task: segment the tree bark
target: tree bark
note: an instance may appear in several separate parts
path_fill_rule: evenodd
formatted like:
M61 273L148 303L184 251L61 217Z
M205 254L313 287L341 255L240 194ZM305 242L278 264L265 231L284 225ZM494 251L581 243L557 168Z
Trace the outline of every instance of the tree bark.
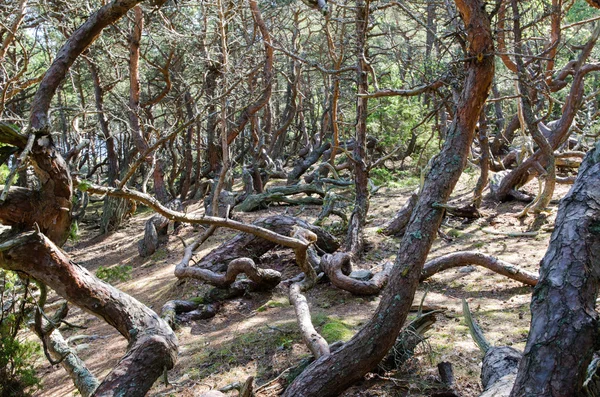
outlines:
M540 280L534 290L531 306L532 317L530 333L515 385L510 396L575 396L579 393L585 378L587 367L597 346L599 336L598 325L598 315L595 309L600 271L600 178L600 147L596 146L587 155L580 169L577 180L568 194L561 202L549 248L541 263Z
M364 245L363 232L369 207L369 195L368 184L369 170L367 164L366 137L366 123L368 115L368 98L364 96L368 91L368 85L367 42L367 35L369 28L369 0L358 0L356 8L356 63L356 82L357 88L356 111L355 142L353 154L355 190L356 194L353 212L350 217L346 239L346 250L355 256L361 255Z
M21 272L44 282L61 296L85 310L104 320L120 332L129 342L127 353L100 384L95 392L94 396L144 396L154 382L165 370L173 367L177 356L177 340L170 327L152 311L138 301L108 284L97 279L85 269L72 261L44 235L33 233L24 233L0 244L0 266L5 269Z
M372 318L354 337L339 350L321 358L308 367L286 390L284 396L335 396L376 366L393 345L408 314L419 280L422 268L443 216L443 210L433 208L434 203L446 202L465 165L469 148L474 136L475 126L491 85L494 71L493 55L494 49L489 19L480 0L457 0L456 3L466 26L470 44L469 48L466 79L454 119L441 152L434 160L411 220L400 246L393 270L378 307Z

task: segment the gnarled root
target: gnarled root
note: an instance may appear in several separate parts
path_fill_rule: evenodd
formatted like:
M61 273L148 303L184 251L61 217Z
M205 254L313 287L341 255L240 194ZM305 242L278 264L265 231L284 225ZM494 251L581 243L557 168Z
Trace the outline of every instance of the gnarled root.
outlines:
M386 263L383 270L374 275L370 280L359 280L347 276L352 272L351 255L347 253L337 253L332 255L326 254L321 258L321 267L335 286L357 295L374 295L379 293L386 284L393 265L390 261Z
M501 260L492 256L477 252L469 251L463 251L448 254L434 259L426 263L421 274L420 280L423 281L429 278L439 272L452 268L470 265L476 265L484 267L497 273L528 285L535 286L538 281L538 275L520 268L510 263Z
M217 273L207 269L192 267L187 267L178 272L178 277L193 278L202 280L209 284L222 288L230 286L236 279L239 274L243 273L260 288L268 290L274 288L281 280L281 274L277 271L270 269L264 269L258 268L252 259L248 258L239 258L233 260L228 264L226 272L223 274Z
M391 222L386 225L382 230L381 233L388 236L393 236L402 237L412 214L412 212L416 204L418 199L418 195L416 191L411 194L411 195L407 202L403 206L394 217Z
M217 313L219 308L217 304L200 304L194 301L180 300L170 300L162 307L161 318L167 322L171 328L175 329L178 323L202 319L206 319L214 317Z

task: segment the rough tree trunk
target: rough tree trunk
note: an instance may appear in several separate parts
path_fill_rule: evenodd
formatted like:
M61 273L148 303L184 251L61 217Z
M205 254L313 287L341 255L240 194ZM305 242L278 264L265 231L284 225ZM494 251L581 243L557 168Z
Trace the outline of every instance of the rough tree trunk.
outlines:
M165 370L173 367L177 356L177 339L169 326L147 307L128 295L97 279L84 268L74 263L44 235L33 233L24 233L2 244L4 250L0 251L0 263L3 268L24 273L38 280L42 280L64 298L102 319L118 330L129 341L127 353L96 390L95 396L144 396L154 382Z
M597 346L599 335L598 315L595 310L600 270L600 178L600 147L596 146L587 155L580 169L576 182L568 194L561 202L549 248L541 263L540 280L534 290L531 306L532 316L530 333L513 392L510 396L575 396L580 392L588 365Z
M358 1L356 8L356 82L357 88L355 142L353 154L355 191L356 192L354 208L349 221L345 247L352 255L357 256L362 252L364 244L363 232L369 207L369 197L368 182L369 172L367 164L367 138L366 134L368 111L368 99L364 96L368 91L368 71L369 66L366 59L368 51L366 44L369 27L369 2Z
M284 395L288 397L309 396L335 396L375 367L393 345L410 309L419 280L422 268L443 216L443 210L433 208L434 203L443 203L447 201L466 163L468 151L474 137L475 126L491 85L494 71L493 42L489 20L481 0L457 0L456 4L467 28L469 48L466 79L454 119L441 152L434 160L424 185L423 190L401 243L388 285L384 291L379 306L371 319L354 337L339 350L321 358L308 367L288 388Z

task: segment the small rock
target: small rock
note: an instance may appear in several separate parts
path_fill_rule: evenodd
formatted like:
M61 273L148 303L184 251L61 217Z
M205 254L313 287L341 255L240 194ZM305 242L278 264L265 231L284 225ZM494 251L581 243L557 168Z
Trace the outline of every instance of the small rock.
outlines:
M359 280L368 280L372 278L373 277L373 273L372 272L368 270L361 269L359 270L355 270L350 273L349 277Z
M471 265L463 267L458 270L459 273L469 273L474 271L477 269L474 266Z

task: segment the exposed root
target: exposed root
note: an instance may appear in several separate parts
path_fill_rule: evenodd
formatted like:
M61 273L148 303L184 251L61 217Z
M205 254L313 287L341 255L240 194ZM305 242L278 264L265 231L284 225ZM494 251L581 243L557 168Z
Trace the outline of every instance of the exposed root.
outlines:
M218 305L214 304L200 304L194 301L180 300L170 300L162 307L161 318L167 322L174 330L178 323L195 320L212 318L218 313Z
M384 269L376 274L369 280L360 280L352 278L348 276L352 271L351 255L348 253L338 253L331 255L327 254L322 257L321 262L321 267L335 286L357 295L373 295L378 294L387 283L393 265L390 261L384 265Z
M221 274L212 271L208 269L204 269L195 267L187 267L179 271L177 276L180 277L199 279L204 281L209 284L222 288L226 288L236 281L237 276L243 272L246 276L260 287L267 290L274 288L281 280L281 274L277 271L270 269L264 269L258 268L252 259L248 258L239 258L230 262L225 273Z
M403 206L394 217L391 222L382 229L381 233L388 236L396 236L400 237L403 235L411 216L418 199L418 194L415 190L411 195L407 202Z
M425 280L437 273L452 268L470 265L476 265L481 266L507 277L525 284L533 286L537 284L538 280L538 275L522 269L510 263L501 260L492 256L477 252L469 251L462 251L441 256L426 263L421 274L421 281Z

